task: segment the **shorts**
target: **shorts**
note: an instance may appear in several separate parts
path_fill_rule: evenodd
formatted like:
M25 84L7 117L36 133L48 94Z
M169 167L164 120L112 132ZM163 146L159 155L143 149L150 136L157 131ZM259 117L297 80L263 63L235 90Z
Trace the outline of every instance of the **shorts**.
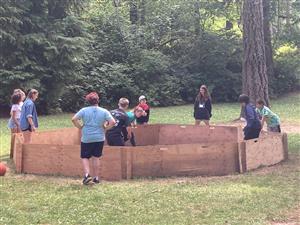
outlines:
M92 157L96 157L98 158L102 156L103 146L104 146L104 142L102 141L103 142L99 142L85 143L81 142L81 158L86 158L88 159Z
M8 122L8 127L9 129L13 129L17 128L17 126L13 119L11 117ZM17 119L18 123L20 120L21 119Z
M122 135L106 135L106 137L108 145L113 146L124 146L125 144L124 137L123 139Z
M248 140L258 138L261 130L261 128L253 128L245 127L244 130L244 140Z
M270 132L276 132L281 133L281 130L280 125L278 125L274 127L267 127L267 130Z

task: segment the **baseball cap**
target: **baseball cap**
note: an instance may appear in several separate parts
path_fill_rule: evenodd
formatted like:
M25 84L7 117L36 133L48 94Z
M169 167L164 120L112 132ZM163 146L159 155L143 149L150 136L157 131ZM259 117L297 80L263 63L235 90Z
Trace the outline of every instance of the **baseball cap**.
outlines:
M142 94L139 98L139 102L144 99L145 99L147 98L143 95Z

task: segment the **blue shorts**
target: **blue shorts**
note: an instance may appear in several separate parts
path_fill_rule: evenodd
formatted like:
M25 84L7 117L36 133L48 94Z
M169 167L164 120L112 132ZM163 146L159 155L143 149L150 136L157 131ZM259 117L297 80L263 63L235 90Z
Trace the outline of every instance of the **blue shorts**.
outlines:
M13 119L11 117L8 122L8 128L11 129L17 128L17 126ZM21 119L17 119L18 123L20 120Z
M102 141L103 142L99 142L85 143L81 142L81 158L86 158L88 159L92 157L98 157L98 158L102 156L102 154L104 142Z

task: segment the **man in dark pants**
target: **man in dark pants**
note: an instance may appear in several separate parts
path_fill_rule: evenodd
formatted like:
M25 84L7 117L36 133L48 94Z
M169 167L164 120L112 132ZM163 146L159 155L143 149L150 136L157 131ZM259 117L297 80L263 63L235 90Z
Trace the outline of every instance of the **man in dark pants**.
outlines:
M261 130L261 124L258 116L256 112L255 107L254 105L250 103L250 100L248 96L244 94L243 94L239 96L239 101L241 104L245 109L245 118L247 123L243 131L244 131L244 140L246 140L258 138Z
M108 145L113 146L124 146L125 144L124 138L122 133L123 129L126 129L128 134L128 139L132 138L131 137L131 129L129 119L126 113L126 109L128 108L129 103L128 99L124 98L120 98L118 106L120 107L117 109L113 110L110 112L116 121L116 123L114 127L108 130L107 129L106 136Z

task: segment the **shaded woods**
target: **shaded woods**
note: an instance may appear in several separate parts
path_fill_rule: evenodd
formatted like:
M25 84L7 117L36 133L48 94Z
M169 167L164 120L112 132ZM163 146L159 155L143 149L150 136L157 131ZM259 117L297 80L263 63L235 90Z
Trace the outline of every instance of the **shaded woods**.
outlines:
M242 90L243 45L242 28L242 19L247 17L243 11L242 1L234 0L213 1L201 0L71 0L43 0L39 1L27 0L1 0L0 11L0 39L1 43L0 74L0 104L2 112L9 108L9 101L12 90L20 87L25 90L33 87L40 90L41 97L37 104L39 112L48 114L63 111L74 111L84 104L83 95L88 91L95 90L101 94L101 104L113 107L122 95L135 103L138 96L142 94L146 95L153 106L164 106L182 104L192 102L200 85L206 83L211 91L213 101L225 102L236 101L238 95ZM299 88L300 4L300 0L271 0L264 10L263 25L268 24L270 33L264 36L266 46L262 48L268 68L270 59L275 61L271 71L253 64L257 69L268 73L268 96L276 97Z

